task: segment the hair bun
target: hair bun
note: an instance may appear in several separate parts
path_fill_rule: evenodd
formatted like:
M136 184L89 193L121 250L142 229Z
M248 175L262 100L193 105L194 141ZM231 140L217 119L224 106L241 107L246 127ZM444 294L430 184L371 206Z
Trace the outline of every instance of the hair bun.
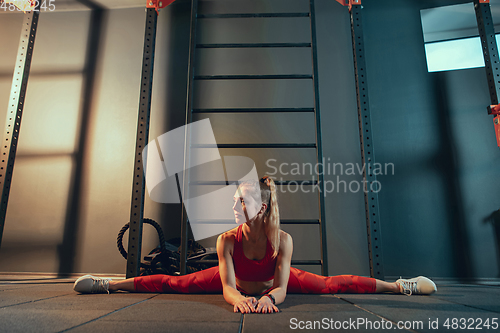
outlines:
M269 188L271 185L271 183L272 179L270 177L266 176L265 176L261 178L260 181L261 183L266 184Z

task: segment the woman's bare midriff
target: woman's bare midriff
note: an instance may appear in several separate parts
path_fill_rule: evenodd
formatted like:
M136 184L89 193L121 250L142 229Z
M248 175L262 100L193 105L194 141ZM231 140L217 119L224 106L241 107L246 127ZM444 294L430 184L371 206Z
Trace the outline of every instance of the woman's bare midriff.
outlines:
M272 287L273 285L274 280L272 279L268 281L246 281L240 280L236 277L236 284L240 289L244 290L247 294L254 295L259 295L263 293Z

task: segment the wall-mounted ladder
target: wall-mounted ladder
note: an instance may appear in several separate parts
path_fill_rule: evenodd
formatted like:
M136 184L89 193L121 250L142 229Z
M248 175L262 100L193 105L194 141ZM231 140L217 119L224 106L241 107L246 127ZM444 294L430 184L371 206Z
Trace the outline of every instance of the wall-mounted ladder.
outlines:
M258 113L309 113L314 116L315 126L315 142L307 143L251 143L217 144L219 149L226 148L247 149L251 148L264 149L316 149L316 162L323 161L321 134L321 126L319 100L318 76L314 6L314 0L309 0L309 12L289 13L257 13L227 14L198 14L198 0L192 0L191 15L190 38L188 80L186 111L186 124L193 122L193 114L225 114L230 113L240 115ZM233 80L286 80L309 80L313 86L314 96L314 107L309 108L193 108L194 81ZM245 75L197 75L195 67L195 60L198 49L219 49L240 48L251 49L260 48L307 48L311 49L312 65L311 74L281 74L259 75L255 74ZM251 20L257 18L299 18L308 16L310 23L310 31L311 41L307 43L226 43L201 44L197 42L197 20L214 19L218 20L233 19ZM281 224L319 225L321 260L293 260L291 265L320 265L322 274L328 276L328 268L326 234L324 198L324 188L322 164L318 162L319 174L317 180L299 180L293 182L303 186L319 186L318 201L319 219L282 219ZM188 230L187 223L187 217L183 209L183 215L181 231L181 274L185 274ZM198 181L196 185L221 185L228 184L224 181L216 182L202 182ZM292 181L276 181L277 186L285 186ZM201 148L204 146L187 143L186 148ZM187 190L191 184L189 180L185 180ZM184 154L189 160L189 151ZM230 183L238 181L230 179Z

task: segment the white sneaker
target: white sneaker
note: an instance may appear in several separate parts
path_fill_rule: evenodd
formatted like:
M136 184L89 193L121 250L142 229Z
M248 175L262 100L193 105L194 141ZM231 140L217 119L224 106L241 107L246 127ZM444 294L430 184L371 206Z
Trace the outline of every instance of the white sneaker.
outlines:
M424 276L420 276L415 278L409 279L400 279L395 282L399 284L400 291L401 293L409 296L413 294L414 295L416 294L427 295L431 294L437 291L437 288L434 282Z
M109 282L112 279L108 279L97 277L90 275L86 275L81 277L76 280L73 288L76 292L83 293L109 293Z

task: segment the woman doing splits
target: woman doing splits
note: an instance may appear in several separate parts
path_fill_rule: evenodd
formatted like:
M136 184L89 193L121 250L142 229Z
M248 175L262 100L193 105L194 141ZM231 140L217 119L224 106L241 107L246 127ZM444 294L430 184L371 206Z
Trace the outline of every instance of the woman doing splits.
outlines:
M217 241L218 266L183 276L155 275L143 276L117 281L87 275L79 278L74 285L74 290L81 293L106 293L119 290L134 292L173 293L223 293L224 299L233 306L235 312L250 313L267 313L280 312L276 306L284 301L287 293L333 294L338 293L378 293L389 292L409 295L416 294L432 294L437 290L436 285L428 278L421 276L409 280L401 279L391 283L371 278L352 275L343 275L327 277L314 274L291 267L291 260L293 249L293 242L291 236L280 229L279 215L275 183L270 177L264 177L259 181L244 181L238 188L235 195L233 208L236 221L239 226L220 235ZM261 296L259 299L252 296Z

